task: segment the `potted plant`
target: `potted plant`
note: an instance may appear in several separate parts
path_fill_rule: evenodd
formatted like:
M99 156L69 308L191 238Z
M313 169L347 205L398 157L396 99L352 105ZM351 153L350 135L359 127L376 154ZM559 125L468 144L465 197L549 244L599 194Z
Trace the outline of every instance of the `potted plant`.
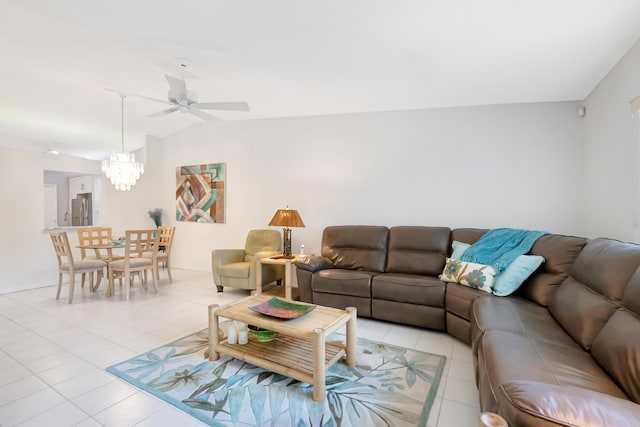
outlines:
M156 208L149 211L148 212L149 215L152 219L157 227L161 226L162 224L162 209L160 208Z

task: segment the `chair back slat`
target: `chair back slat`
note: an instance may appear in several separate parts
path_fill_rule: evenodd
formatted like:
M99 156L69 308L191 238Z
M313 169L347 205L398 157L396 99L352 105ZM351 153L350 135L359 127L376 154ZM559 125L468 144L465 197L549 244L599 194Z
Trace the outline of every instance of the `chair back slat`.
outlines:
M83 246L100 245L107 245L111 244L112 238L112 229L109 227L94 227L90 228L78 228L77 231L79 244L82 258L87 256L86 250ZM98 254L100 250L96 249L95 252Z
M125 253L125 260L135 257L142 258L145 254L153 256L154 261L159 247L159 233L155 228L150 230L126 230Z
M168 255L170 252L175 231L175 226L158 226L159 240L159 247L164 249Z
M73 257L69 242L68 237L66 232L51 232L50 234L54 248L58 261L58 266L66 262L73 266Z

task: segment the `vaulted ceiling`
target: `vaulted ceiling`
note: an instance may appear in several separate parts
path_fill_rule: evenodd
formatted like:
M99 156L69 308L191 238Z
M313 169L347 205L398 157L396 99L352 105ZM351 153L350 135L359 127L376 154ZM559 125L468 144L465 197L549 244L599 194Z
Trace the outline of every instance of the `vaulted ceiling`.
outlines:
M582 100L640 37L640 2L636 0L447 0L230 0L106 0L0 0L0 145L39 150L54 148L63 153L102 159L112 150L120 150L121 124L120 97L105 87L164 100L169 88L164 74L182 78L181 64L186 64L186 85L203 101L247 101L250 112L210 112L225 120L233 120L489 104ZM127 151L141 146L146 135L165 136L203 121L192 114L177 112L155 119L146 116L169 107L156 101L130 96L125 99L124 130Z

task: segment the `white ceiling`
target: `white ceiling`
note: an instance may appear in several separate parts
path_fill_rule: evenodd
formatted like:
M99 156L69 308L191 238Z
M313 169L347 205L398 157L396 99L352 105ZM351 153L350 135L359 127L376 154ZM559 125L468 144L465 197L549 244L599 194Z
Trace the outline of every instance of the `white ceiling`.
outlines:
M103 88L112 88L163 99L168 87L163 74L180 77L179 64L186 61L195 79L187 79L187 87L198 94L201 101L247 101L251 112L220 112L215 115L230 120L503 103L583 100L640 36L640 1L636 0L237 0L0 0L0 135L0 145L35 149L54 148L64 153L99 159L120 148L120 96ZM177 112L162 118L149 118L145 115L167 108L161 104L129 96L125 102L125 140L127 151L141 146L146 135L165 136L203 121L193 116Z

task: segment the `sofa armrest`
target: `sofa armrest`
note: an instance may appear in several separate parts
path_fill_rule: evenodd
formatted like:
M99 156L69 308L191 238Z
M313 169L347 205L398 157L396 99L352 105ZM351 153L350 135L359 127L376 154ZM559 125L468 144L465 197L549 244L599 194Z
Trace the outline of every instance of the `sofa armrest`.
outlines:
M218 270L219 266L232 263L239 262L243 262L245 253L244 249L213 249L211 252L211 261L214 284L218 286L222 286L220 275Z
M321 256L306 256L298 259L295 263L296 267L305 270L312 272L318 271L326 269L335 268L333 264L328 258Z
M528 381L515 381L500 385L501 393L499 400L500 413L511 426L568 426L587 425L595 427L605 427L609 426L628 427L640 425L640 405L629 400L573 386L564 386Z

